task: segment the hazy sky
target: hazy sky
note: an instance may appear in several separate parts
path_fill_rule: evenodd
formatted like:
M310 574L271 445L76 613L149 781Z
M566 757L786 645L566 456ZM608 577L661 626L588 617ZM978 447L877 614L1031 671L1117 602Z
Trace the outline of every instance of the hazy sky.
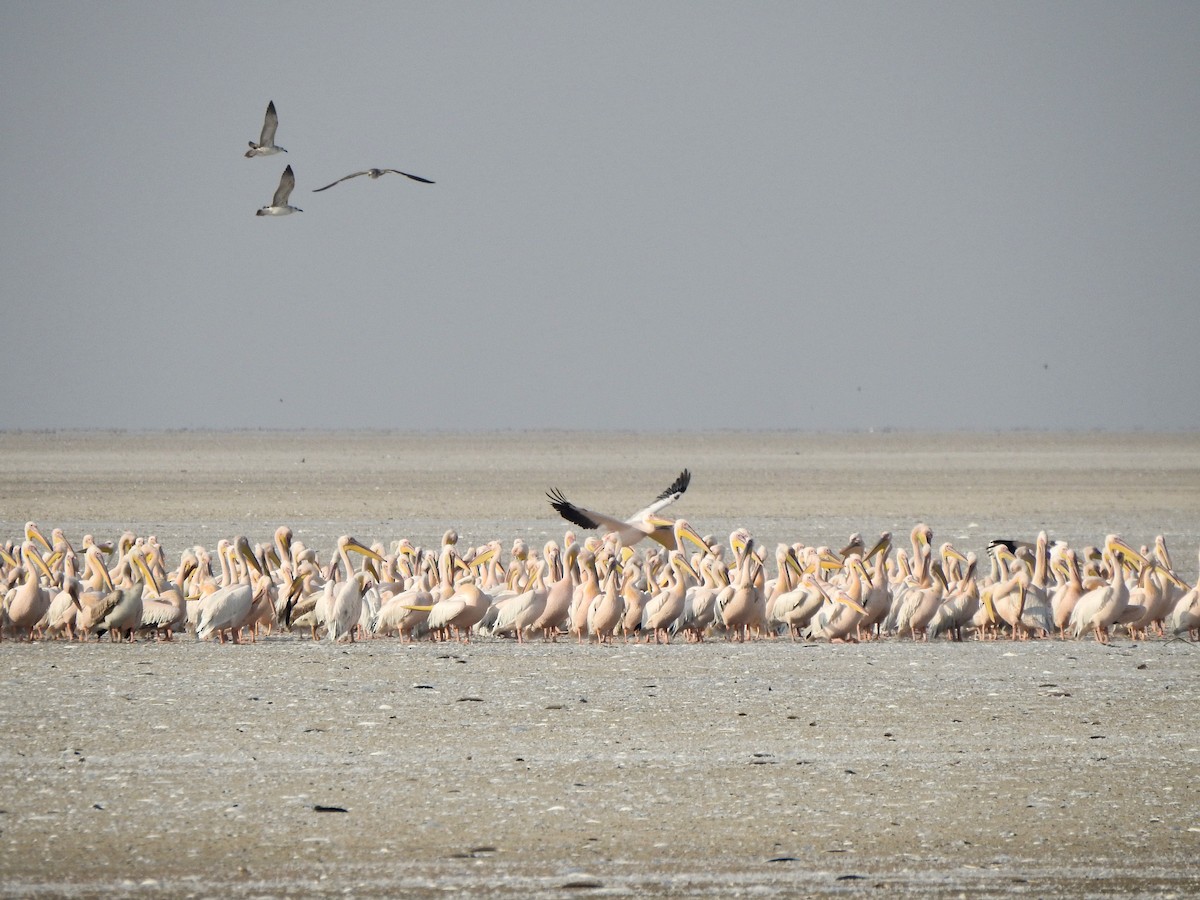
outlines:
M1076 2L689 3L639 2L205 3L6 3L0 4L2 329L0 427L265 428L1200 428L1200 3ZM276 102L283 155L244 159L269 100ZM300 215L258 218L290 162ZM400 168L438 182L358 178L316 195L312 189L369 166Z

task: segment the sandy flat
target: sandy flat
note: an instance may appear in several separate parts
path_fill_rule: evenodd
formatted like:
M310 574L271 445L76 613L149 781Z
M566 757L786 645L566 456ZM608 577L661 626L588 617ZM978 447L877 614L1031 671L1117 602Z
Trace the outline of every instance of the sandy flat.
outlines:
M606 647L479 640L466 646L381 640L334 648L287 635L240 647L182 642L128 646L0 643L4 673L0 753L8 779L0 810L0 894L175 896L439 895L550 896L1197 896L1200 843L1200 647L1181 641L884 643L838 646L777 641ZM429 543L453 525L469 540L560 537L565 524L548 515L543 492L553 485L586 504L632 513L688 465L695 480L673 511L716 535L743 524L769 542L905 530L921 518L966 551L1003 532L1027 537L1043 527L1075 544L1118 530L1137 544L1166 533L1185 577L1193 579L1200 531L1200 440L1193 436L581 435L41 434L0 434L0 523L13 538L28 518L78 537L155 531L171 550L241 532L263 541L282 522L321 549L340 533Z

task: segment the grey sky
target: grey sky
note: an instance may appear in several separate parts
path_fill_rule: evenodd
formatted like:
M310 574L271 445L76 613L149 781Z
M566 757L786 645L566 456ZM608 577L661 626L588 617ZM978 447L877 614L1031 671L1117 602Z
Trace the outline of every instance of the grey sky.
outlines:
M1200 171L1200 5L1193 3L597 3L213 4L8 2L0 6L3 346L0 427L759 428L1194 428L1200 426ZM285 156L242 158L274 99ZM290 162L302 215L257 218ZM396 167L438 182L357 178L316 195L312 189L368 166Z

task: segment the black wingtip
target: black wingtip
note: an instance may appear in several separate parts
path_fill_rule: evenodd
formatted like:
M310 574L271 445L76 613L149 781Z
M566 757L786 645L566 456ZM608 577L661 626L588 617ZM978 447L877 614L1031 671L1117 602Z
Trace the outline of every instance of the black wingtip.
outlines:
M593 521L567 500L560 490L556 488L546 494L552 507L566 520L582 528L593 529L598 527L598 523Z
M691 474L689 470L685 468L678 477L674 483L660 494L657 499L665 499L674 495L680 495L685 492L690 482Z

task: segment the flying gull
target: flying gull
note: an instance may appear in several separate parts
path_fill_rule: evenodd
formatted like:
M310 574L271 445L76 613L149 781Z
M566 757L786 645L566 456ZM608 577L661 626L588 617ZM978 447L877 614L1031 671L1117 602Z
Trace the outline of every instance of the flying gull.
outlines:
M283 173L270 205L262 207L255 214L259 216L278 216L304 211L289 204L288 200L295 186L295 179L292 168L289 164Z
M284 148L274 145L274 139L278 123L278 119L273 101L270 101L267 108L259 143L249 142L250 149L244 154L246 158L271 155L281 152L287 152Z
M323 191L333 186L342 182L362 175L366 175L373 179L377 179L383 175L389 173L400 174L412 180L428 184L436 183L430 180L394 169L386 168L373 168L353 173L343 177L321 188L315 189L313 192Z

